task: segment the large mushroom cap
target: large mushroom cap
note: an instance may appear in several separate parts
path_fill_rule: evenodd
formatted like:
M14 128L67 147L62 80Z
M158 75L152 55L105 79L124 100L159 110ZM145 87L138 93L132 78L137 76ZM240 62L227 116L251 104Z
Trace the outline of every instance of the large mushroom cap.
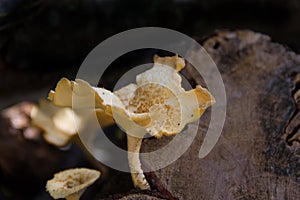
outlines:
M67 197L76 193L80 193L84 191L84 189L91 185L92 184L100 177L100 173L99 171L83 168L74 168L76 169L71 169L63 171L60 172L54 175L54 178L48 181L46 187L47 190L54 199L63 198L67 198Z
M136 84L130 84L114 92L111 92L103 88L92 87L86 82L79 79L71 82L64 78L59 82L55 91L50 92L49 99L53 101L55 105L65 105L72 106L71 101L62 101L65 97L73 95L73 99L77 99L75 103L83 108L92 108L89 104L94 103L94 108L97 112L100 108L103 112L102 116L109 118L113 117L123 130L130 134L134 132L135 136L143 135L147 132L156 137L159 138L165 135L169 136L181 132L185 125L198 119L206 109L214 103L215 99L206 89L199 86L192 90L186 91L181 85L182 78L178 73L185 65L184 59L177 56L170 57L162 57L154 56L154 67L136 76Z
M131 112L138 114L150 113L151 123L148 123L146 127L147 132L156 137L159 138L164 135L168 136L181 132L185 125L198 119L199 119L203 112L210 106L215 103L215 99L208 91L208 90L198 85L195 89L187 91L181 86L182 79L178 72L179 71L184 68L185 64L184 59L177 56L178 55L171 57L162 57L154 56L154 66L150 69L136 76L136 89L133 93L126 108Z

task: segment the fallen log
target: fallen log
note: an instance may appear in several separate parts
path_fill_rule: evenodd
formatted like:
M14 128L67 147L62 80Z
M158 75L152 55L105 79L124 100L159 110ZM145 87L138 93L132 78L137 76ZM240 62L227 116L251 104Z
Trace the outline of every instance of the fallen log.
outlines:
M220 31L209 37L203 41L203 46L216 63L221 73L225 85L227 96L227 113L225 125L220 139L208 156L203 159L199 159L198 154L210 120L210 112L206 112L201 119L198 133L192 145L181 158L167 167L147 174L147 178L152 186L159 184L174 196L180 199L297 199L300 194L299 188L300 184L300 149L299 145L300 125L299 113L300 65L300 56L283 46L272 41L268 36L243 29L242 31ZM142 146L142 152L150 152L167 145L170 139L165 138L160 140L145 139ZM187 71L190 77L197 83L202 83L201 76L189 65ZM144 168L152 164L147 160L143 160Z

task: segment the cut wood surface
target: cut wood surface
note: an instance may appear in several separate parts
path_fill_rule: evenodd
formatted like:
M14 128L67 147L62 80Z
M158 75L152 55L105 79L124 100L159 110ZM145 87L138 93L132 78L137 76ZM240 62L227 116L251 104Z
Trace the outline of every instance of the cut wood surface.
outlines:
M221 73L225 85L227 97L227 115L222 134L217 144L207 157L199 160L198 153L210 121L210 109L200 118L200 126L196 137L192 145L182 157L167 167L147 174L148 179L152 185L160 185L175 197L181 199L298 199L300 195L300 149L299 145L300 131L299 103L300 75L300 57L285 47L272 41L268 36L250 31L220 31L205 40L203 46L216 63ZM150 152L168 144L171 138L164 138L160 140L152 139L145 139L142 146L142 152ZM190 67L186 69L195 82L202 83L201 76ZM144 167L151 165L150 161L143 160Z

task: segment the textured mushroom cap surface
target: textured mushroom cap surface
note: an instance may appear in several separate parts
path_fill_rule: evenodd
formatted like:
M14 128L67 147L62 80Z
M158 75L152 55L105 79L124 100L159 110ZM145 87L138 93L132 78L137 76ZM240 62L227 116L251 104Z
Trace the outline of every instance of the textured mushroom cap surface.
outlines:
M126 109L128 108L130 99L132 98L137 88L137 85L132 83L128 85L123 87L113 93L117 95L124 105Z
M183 58L179 58L177 55L172 57L161 57L155 56L154 59L155 64L152 68L140 74L136 78L137 84L137 88L133 96L129 102L128 108L131 112L138 113L142 113L149 112L151 117L151 122L147 127L147 132L156 137L159 138L166 134L167 136L179 133L184 128L186 124L194 121L198 119L207 107L211 106L215 102L214 98L206 89L199 86L192 90L188 91L181 87L182 78L177 72L184 68L185 64Z
M47 190L53 198L57 199L60 198L64 198L75 193L79 192L95 182L100 176L100 172L99 171L83 168L74 168L76 169L71 169L63 171L60 172L54 175L54 178L48 181L46 187Z
M192 90L186 91L181 85L182 78L178 73L185 65L184 59L177 56L170 57L154 57L154 66L150 69L136 76L136 84L130 84L114 92L111 92L103 88L92 87L85 81L78 79L75 81L70 81L63 79L59 82L56 90L50 92L49 97L56 104L55 99L59 99L62 95L60 90L66 91L65 95L71 95L74 102L70 101L68 106L78 106L83 109L102 109L107 116L114 118L117 123L128 133L134 133L137 137L147 132L158 138L164 135L172 135L181 132L187 123L195 121L200 117L207 107L211 106L215 102L214 98L206 89L199 86Z

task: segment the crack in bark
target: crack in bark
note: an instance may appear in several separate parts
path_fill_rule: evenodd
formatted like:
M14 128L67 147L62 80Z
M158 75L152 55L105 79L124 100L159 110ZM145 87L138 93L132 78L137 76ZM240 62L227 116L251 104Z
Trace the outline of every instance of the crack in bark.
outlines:
M152 190L150 191L156 191L160 194L161 194L160 198L162 198L172 200L176 200L180 199L178 198L171 193L164 185L159 178L160 177L157 177L156 173L152 171L148 172L145 172L144 174L147 180L150 185ZM142 166L144 171L149 171L150 168L147 163L142 161ZM146 168L147 170L145 170Z
M160 196L162 197L171 200L178 200L178 198L176 197L167 189L165 187L154 172L149 172L145 173L145 177L146 176L148 180L150 185L151 185L151 188L157 191L163 195L164 196Z
M300 143L300 74L296 74L292 80L294 87L292 93L293 98L298 109L295 112L286 128L285 135L287 144L292 147L299 147Z

